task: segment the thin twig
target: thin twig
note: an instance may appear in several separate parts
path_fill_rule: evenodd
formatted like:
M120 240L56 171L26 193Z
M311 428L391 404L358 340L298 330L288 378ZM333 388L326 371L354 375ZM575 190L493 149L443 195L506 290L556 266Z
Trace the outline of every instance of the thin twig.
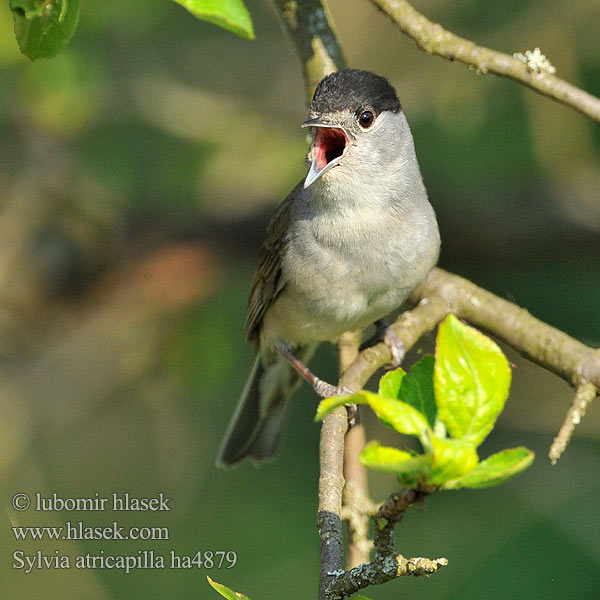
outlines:
M373 585L379 585L403 576L430 576L435 573L441 568L447 566L448 562L446 558L430 559L420 557L406 558L401 555L396 555L362 564L341 574L333 581L329 595L327 600L341 600L351 596L360 590Z
M349 429L346 435L344 457L344 476L345 482L343 494L342 518L348 522L348 547L346 561L347 568L351 568L368 561L372 544L368 537L368 525L372 503L369 498L367 468L360 462L359 455L366 443L366 435L364 427L359 421L359 406L353 405L352 409L355 413L356 424ZM343 334L338 342L340 375L352 364L358 355L361 338L361 330Z
M375 548L377 555L382 557L395 554L395 542L393 536L393 529L395 525L401 521L406 511L409 508L426 497L426 493L416 490L409 489L401 492L392 494L380 507L375 522Z
M554 465L566 448L573 434L576 425L578 425L585 414L588 406L595 398L598 393L598 389L589 382L578 387L577 391L571 406L568 411L562 426L554 440L549 451L549 458Z
M342 518L347 521L349 535L346 567L351 568L368 561L373 545L368 536L368 529L369 519L373 512L373 504L369 497L367 471L365 466L360 462L359 455L366 444L366 433L363 425L359 422L349 430L346 436L346 441L344 459L344 468L345 484L343 494L343 501Z
M394 527L403 517L407 509L425 498L426 493L418 490L404 490L403 492L393 494L380 506L375 523L375 542L376 556L373 561L361 564L339 575L332 581L329 592L329 600L336 600L345 598L368 586L382 584L401 576L430 576L449 563L446 558L430 559L421 557L407 558L397 554L393 534Z
M536 91L568 106L582 113L600 124L600 99L557 77L548 72L536 72L521 60L513 56L478 45L445 29L439 24L432 22L412 7L410 3L404 0L370 0L374 5L390 18L401 31L413 39L420 48L431 54L437 55L452 61L460 61L475 69L480 73L492 73L514 79Z

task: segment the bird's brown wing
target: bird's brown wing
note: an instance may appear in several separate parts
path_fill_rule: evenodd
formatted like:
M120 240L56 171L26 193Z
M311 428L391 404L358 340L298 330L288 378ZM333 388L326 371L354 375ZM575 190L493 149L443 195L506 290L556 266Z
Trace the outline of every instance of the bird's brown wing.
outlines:
M267 234L260 251L249 298L247 315L245 327L245 334L248 340L253 341L257 339L260 325L266 311L283 289L285 284L281 277L281 261L286 242L286 233L288 228L293 201L300 187L301 182L286 198L277 209L272 218L267 229Z

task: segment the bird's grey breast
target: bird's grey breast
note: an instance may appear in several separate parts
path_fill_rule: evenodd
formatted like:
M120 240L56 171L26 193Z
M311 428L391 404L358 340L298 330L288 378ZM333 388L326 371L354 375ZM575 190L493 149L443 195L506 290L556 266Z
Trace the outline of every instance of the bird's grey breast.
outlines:
M298 202L294 209L296 213L292 219L282 263L283 274L298 303L298 309L309 322L328 329L362 327L372 321L383 316L401 304L412 289L425 275L416 272L423 255L418 242L426 237L425 228L430 226L428 218L424 218L423 207L405 209L388 198L384 202L372 195L359 201L346 197L323 203L308 199ZM432 257L428 268L436 261Z

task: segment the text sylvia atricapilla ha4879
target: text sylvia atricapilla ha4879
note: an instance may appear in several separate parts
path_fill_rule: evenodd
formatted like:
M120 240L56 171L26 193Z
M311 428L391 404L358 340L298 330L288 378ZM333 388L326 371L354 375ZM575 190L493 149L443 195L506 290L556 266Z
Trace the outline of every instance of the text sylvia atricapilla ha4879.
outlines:
M260 252L250 294L245 331L248 340L257 344L250 373L217 457L217 466L232 466L247 457L257 463L272 457L277 450L290 399L302 376L324 397L348 392L319 379L305 367L318 342L334 341L345 331L363 328L398 308L426 277L438 259L440 240L435 215L426 193L414 149L413 138L394 88L385 78L360 70L344 70L327 75L317 86L304 127L311 127L313 139L308 157L310 165L308 175L290 193L273 215Z

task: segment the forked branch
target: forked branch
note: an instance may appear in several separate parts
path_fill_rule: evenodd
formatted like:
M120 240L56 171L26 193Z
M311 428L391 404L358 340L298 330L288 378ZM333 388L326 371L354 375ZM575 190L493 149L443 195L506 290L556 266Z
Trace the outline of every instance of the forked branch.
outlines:
M445 29L439 24L432 22L419 12L406 0L369 0L378 8L404 33L415 41L418 46L429 54L436 55L452 61L460 61L475 69L480 73L491 73L511 78L544 95L562 103L582 113L597 123L600 123L600 99L554 75L551 69L540 68L535 64L501 52L478 45Z

